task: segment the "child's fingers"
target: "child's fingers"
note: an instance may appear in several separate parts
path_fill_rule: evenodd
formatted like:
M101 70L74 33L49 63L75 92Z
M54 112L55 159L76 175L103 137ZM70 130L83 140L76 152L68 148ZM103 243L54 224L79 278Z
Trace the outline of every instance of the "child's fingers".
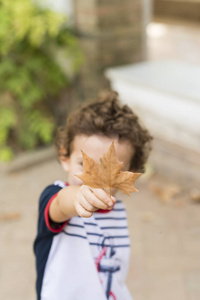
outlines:
M86 200L93 206L101 209L105 209L112 208L113 204L114 203L106 193L106 192L100 189L95 189L85 186L87 187L83 190L83 194Z
M104 209L108 209L109 206L97 197L93 192L94 191L89 190L87 192L86 190L84 196L89 203L96 208ZM114 204L109 205L111 206Z
M88 218L92 216L93 212L87 210L79 203L77 203L76 206L76 210L78 215L85 218Z
M116 198L112 196L110 197L103 189L97 188L90 188L95 195L108 206L112 207L115 202L116 202Z
M88 211L93 213L93 212L97 210L98 208L93 205L89 202L87 201L83 194L79 200L79 203Z
M111 197L114 202L115 204L117 200L114 196L113 196L111 196Z

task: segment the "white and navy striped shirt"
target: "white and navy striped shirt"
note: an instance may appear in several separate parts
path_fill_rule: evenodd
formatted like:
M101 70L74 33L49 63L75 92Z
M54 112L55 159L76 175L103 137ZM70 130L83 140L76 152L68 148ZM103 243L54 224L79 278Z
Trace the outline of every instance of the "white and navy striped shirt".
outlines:
M51 224L48 214L48 210L51 202L54 198L59 190L66 185L62 182L58 181L47 187L40 196L39 210L38 233L34 245L34 249L36 257L37 275L37 300L112 300L131 300L132 298L125 284L126 277L128 269L130 244L127 225L126 213L124 205L119 199L115 204L113 210L106 211L100 210L95 212L90 218L74 217L67 222L57 225Z

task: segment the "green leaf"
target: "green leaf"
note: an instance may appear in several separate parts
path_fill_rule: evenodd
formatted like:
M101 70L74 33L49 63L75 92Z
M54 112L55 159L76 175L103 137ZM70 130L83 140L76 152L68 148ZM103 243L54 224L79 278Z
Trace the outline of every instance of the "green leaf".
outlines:
M6 147L7 146L3 147L0 147L0 161L5 162L9 162L13 157L13 152L11 148L10 147Z
M0 160L5 159L11 156L11 149L8 145L20 149L32 149L38 146L50 143L52 139L55 128L55 114L48 99L59 97L62 91L70 82L72 77L71 74L78 69L81 63L81 52L76 38L72 32L67 26L66 21L66 15L57 13L45 8L39 7L42 3L38 0L38 6L33 0L0 0L0 96L2 94L0 110L0 143L3 154L0 156ZM6 101L2 96L6 94L10 96ZM64 59L57 59L61 52Z
M12 128L15 124L16 126L17 117L16 115L13 107L0 107L0 129L2 130L4 128Z

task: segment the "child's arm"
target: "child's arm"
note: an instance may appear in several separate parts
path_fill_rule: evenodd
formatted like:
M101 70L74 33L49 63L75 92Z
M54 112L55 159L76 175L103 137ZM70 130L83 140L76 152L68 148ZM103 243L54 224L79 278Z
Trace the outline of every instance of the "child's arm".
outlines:
M57 195L52 202L49 209L49 213L51 220L57 223L63 222L73 217L78 215L82 217L88 217L92 216L93 212L99 209L111 209L116 201L117 200L113 196L109 197L109 196L103 189L97 188L92 188L83 184L82 186L69 186L64 188L59 191Z

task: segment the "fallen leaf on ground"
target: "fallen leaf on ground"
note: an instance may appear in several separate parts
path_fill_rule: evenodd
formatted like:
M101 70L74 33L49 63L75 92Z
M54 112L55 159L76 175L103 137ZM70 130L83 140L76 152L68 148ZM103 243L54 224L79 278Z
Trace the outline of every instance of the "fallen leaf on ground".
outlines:
M0 216L0 220L3 221L7 221L16 220L21 218L21 214L17 212L15 213L5 213L1 215Z
M130 195L131 192L135 192L139 191L134 187L135 180L142 174L140 173L136 173L125 171L126 172L121 171L123 163L118 160L113 141L108 151L104 153L102 157L100 157L100 164L96 162L85 153L82 150L83 162L83 174L79 175L75 175L79 178L87 185L96 188L103 188L101 189L109 188L111 195L111 188L114 188L120 190L125 194Z
M150 190L159 198L159 200L165 203L168 203L174 197L178 195L181 191L179 187L175 185L171 185L163 186L159 183L153 183L149 184L149 186Z
M200 190L196 188L194 188L190 190L190 199L195 203L200 203Z
M174 207L179 208L183 208L184 206L184 202L182 198L176 198L174 202Z
M147 212L143 214L142 219L144 222L148 223L153 221L154 217L152 213L151 212Z

